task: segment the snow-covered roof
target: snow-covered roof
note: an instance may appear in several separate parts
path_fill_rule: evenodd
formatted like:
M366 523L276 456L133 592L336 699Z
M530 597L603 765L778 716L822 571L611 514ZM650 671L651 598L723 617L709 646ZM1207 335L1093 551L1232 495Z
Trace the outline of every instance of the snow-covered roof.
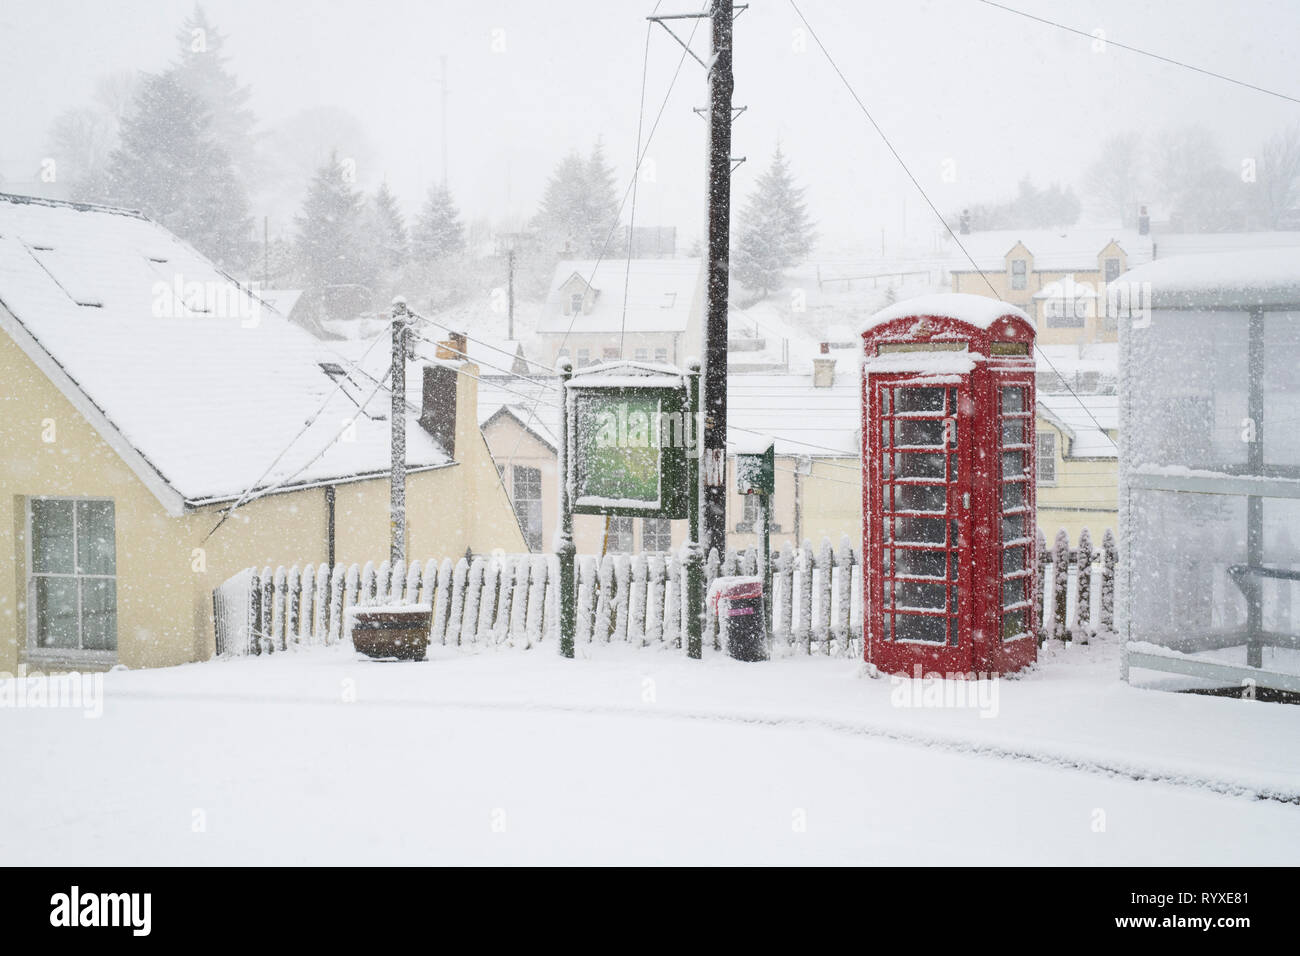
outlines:
M1083 226L1058 229L976 231L958 238L982 271L1004 271L1006 255L1020 242L1032 254L1034 270L1039 271L1090 271L1096 269L1099 254L1113 240L1125 251L1130 267L1152 260L1152 236L1141 236L1136 230L1104 226L1096 227ZM949 237L947 243L952 272L972 270L970 261Z
M289 289L259 289L256 293L261 300L269 305L285 318L289 316L303 294L303 290Z
M1151 303L1154 308L1246 308L1256 305L1279 306L1300 305L1300 245L1285 247L1262 248L1163 258L1125 273L1120 279L1125 283L1149 284L1151 288Z
M1116 458L1118 453L1116 444L1106 432L1118 429L1118 396L1090 394L1049 394L1037 392L1038 405L1050 412L1051 417L1064 424L1072 440L1069 449L1069 458L1095 457L1102 458Z
M858 457L861 425L860 406L860 377L855 356L837 361L832 385L825 387L813 387L811 372L772 374L755 373L729 377L728 383L728 439L731 452L751 448L754 436L770 437L775 442L775 454L784 456Z
M860 326L859 331L864 333L877 326L897 319L918 316L926 316L955 319L986 330L998 319L1007 315L1019 317L1032 325L1033 321L1028 315L1016 306L985 296L963 293L939 293L904 300L888 306L874 314Z
M1162 233L1154 236L1158 258L1162 259L1177 256L1300 246L1300 231L1263 231L1243 233Z
M593 260L564 260L556 266L547 300L535 328L540 333L567 333L617 332L624 328L629 332L681 332L686 330L693 310L702 302L704 283L703 260L698 258L629 260L612 257L597 262ZM565 314L569 303L565 290L571 284L594 290L582 313L576 316ZM625 287L627 291L626 324L623 315Z
M321 364L339 361L326 345L287 320L158 223L129 210L0 195L0 324L126 461L173 515L192 505L235 498L250 487L320 483L378 474L388 469L388 396L380 390L361 415L359 407L374 388L368 380L345 382L341 389ZM413 469L449 464L449 456L410 416L407 461ZM354 440L339 441L346 421L355 419ZM388 352L386 340L374 350Z

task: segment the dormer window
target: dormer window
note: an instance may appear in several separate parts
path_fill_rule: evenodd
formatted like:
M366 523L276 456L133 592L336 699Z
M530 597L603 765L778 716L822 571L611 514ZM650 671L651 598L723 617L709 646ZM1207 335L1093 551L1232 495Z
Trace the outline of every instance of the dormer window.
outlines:
M1014 290L1023 290L1027 289L1027 261L1022 259L1016 259L1011 261L1011 288Z
M579 314L582 310L584 297L582 293L573 293L570 297L570 302L568 314L573 315Z
M1121 260L1118 258L1106 258L1104 261L1104 282L1110 283L1116 280L1121 273Z

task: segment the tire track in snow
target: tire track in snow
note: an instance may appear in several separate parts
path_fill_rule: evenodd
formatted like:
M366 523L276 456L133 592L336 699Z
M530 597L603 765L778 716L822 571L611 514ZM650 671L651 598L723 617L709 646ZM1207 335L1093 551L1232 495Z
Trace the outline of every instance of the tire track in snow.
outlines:
M824 717L763 713L604 704L587 705L515 700L438 700L399 698L361 699L345 706L475 710L490 712L551 713L569 715L594 715L712 722L747 726L818 730L890 741L954 754L998 758L1147 783L1160 783L1224 795L1300 806L1300 789L1262 785L1209 776L1172 767L1153 767L1120 760L1074 755L1048 749L1023 749L952 735L916 733L892 727ZM143 691L113 691L109 698L188 702L230 701L270 705L340 706L341 702L333 698L268 697L233 693L172 694Z

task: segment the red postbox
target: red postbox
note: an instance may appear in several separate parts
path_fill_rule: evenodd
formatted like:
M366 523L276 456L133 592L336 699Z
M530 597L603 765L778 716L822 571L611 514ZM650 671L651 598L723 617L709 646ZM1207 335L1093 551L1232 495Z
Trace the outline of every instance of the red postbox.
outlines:
M888 674L1008 674L1036 660L1033 596L1036 572L1034 325L1019 308L975 295L949 294L920 297L894 305L876 314L862 329L864 356L862 378L865 660Z

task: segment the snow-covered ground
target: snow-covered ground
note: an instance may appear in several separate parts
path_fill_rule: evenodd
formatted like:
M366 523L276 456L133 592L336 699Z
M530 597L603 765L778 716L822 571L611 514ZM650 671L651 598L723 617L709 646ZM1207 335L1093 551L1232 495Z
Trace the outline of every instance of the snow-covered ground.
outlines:
M447 863L1242 864L1294 862L1300 822L1300 801L1300 707L1143 690L1119 682L1113 644L1048 649L1036 670L962 706L934 706L939 689L952 694L969 686L869 679L853 660L797 657L745 665L715 655L694 663L676 651L600 646L565 662L550 648L471 653L436 647L422 664L359 660L346 646L105 676L102 718L89 720L77 709L0 709L0 757L9 785L0 789L0 858L11 864Z

